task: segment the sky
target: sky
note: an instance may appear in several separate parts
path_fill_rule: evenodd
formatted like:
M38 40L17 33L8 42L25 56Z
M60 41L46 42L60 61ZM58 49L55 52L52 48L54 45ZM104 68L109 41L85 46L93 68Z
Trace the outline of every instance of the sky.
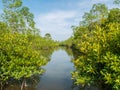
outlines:
M73 33L71 27L71 26L75 26L80 24L78 23L82 20L82 16L84 15L84 12L89 12L89 11L92 7L93 4L100 3L105 3L106 5L109 9L115 7L119 7L120 9L120 6L118 6L113 4L113 0L23 0L23 5L28 7L30 10L34 15L34 19L36 23L36 27L40 30L40 33L43 37L46 33L50 33L52 37L54 40L58 40L60 41L68 39L72 34ZM2 3L1 5L2 0L0 0L0 14L2 11Z

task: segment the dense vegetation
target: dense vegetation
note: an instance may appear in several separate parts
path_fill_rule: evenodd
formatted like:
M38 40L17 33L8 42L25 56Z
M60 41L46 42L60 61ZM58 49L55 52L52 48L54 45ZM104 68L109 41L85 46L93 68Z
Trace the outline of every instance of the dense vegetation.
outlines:
M83 21L81 21L79 26L74 26L73 29L74 33L73 42L72 41L74 48L76 48L80 53L81 51L81 55L80 55L73 61L76 69L72 74L72 78L74 79L76 84L78 85L82 84L84 87L84 85L95 84L95 82L98 82L99 84L103 84L103 83L110 88L114 90L120 90L120 10L119 8L115 8L108 10L108 8L104 5L106 4L94 4L91 10L90 11L85 13L83 17ZM115 0L117 1L119 0Z
M77 85L86 85L95 84L95 82L99 82L99 84L105 84L110 87L108 88L111 89L116 90L120 90L120 10L119 8L115 8L108 10L108 8L104 5L106 4L102 4L98 3L100 4L94 4L91 10L90 11L85 13L83 17L83 21L81 21L79 26L73 26L73 36L71 37L67 40L59 43L60 46L62 46L74 48L73 50L78 50L76 51L80 54L75 56L75 60L73 61L76 70L72 73L72 77ZM22 0L2 0L3 2L4 7L3 12L0 17L0 82L1 90L4 85L5 85L7 81L11 79L22 80L23 82L30 77L35 77L32 75L42 74L44 71L41 66L45 65L48 61L49 58L51 54L50 54L54 47L58 46L58 42L53 41L50 34L46 33L44 37L40 36L39 31L35 26L34 18L33 14L29 12L29 8L22 5ZM120 0L114 0L114 3L119 4ZM47 53L46 50L50 50L50 53ZM73 53L69 53L70 55Z
M1 89L10 78L16 79L19 80L21 79L24 80L27 78L37 74L42 74L44 70L40 67L44 65L48 62L46 58L50 56L45 56L43 50L46 50L51 49L56 46L57 46L57 42L53 41L50 37L50 34L46 34L45 37L41 37L39 34L39 30L35 28L35 25L34 18L33 14L29 12L29 8L24 6L22 6L22 0L3 0L3 3L4 7L3 12L0 17L0 58L0 83Z

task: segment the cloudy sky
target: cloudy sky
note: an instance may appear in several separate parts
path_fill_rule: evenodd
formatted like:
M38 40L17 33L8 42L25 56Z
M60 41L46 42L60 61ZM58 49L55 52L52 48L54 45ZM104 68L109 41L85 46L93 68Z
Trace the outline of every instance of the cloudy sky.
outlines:
M50 33L53 39L56 40L63 40L67 39L72 35L72 31L71 26L76 25L78 25L84 13L84 12L88 12L91 8L93 4L98 3L104 3L110 8L116 7L117 6L113 4L113 0L23 0L23 4L28 7L29 7L30 11L34 14L35 17L36 27L40 29L41 34L43 37L46 33ZM2 7L1 0L0 1L0 8ZM117 7L119 7L118 5ZM1 13L1 9L0 11Z

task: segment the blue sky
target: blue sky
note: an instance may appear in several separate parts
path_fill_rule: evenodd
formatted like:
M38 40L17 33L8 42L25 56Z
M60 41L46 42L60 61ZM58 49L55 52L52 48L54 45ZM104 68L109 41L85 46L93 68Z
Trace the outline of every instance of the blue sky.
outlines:
M41 34L43 37L46 33L50 33L53 39L56 40L64 40L68 38L72 35L72 31L71 26L74 25L78 25L81 20L84 13L84 12L88 12L91 8L93 4L98 3L105 3L108 8L118 7L120 6L113 5L113 0L23 0L23 5L29 7L30 11L33 13L35 17L36 27L40 29ZM2 4L1 3L2 0L0 0L0 7L1 8ZM0 13L2 10L0 9Z

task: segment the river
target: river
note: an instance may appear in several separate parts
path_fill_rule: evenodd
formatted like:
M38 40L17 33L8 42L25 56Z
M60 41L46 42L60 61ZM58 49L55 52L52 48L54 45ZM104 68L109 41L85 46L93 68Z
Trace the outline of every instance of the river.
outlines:
M73 67L73 63L71 62L72 56L69 56L66 52L66 51L61 49L56 51L52 54L51 59L51 61L44 67L46 71L41 77L41 79L39 83L38 82L37 90L72 90L72 86L73 82L71 79L71 72L72 72L74 68Z

